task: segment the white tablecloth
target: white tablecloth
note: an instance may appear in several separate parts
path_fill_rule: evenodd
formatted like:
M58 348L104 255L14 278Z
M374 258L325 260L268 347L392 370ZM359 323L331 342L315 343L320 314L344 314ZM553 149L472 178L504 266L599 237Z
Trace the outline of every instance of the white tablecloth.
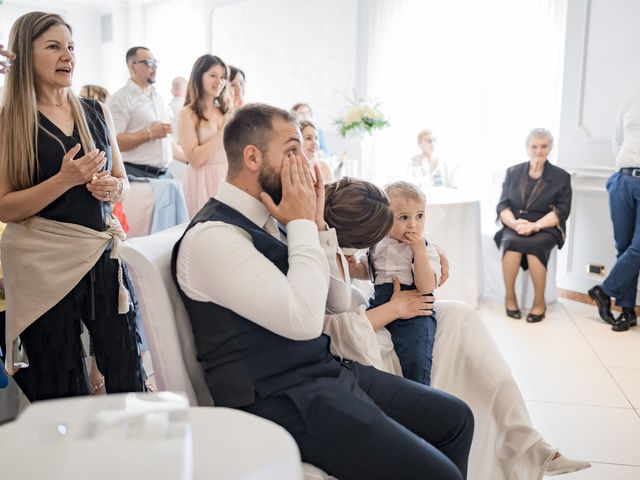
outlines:
M123 209L126 216L129 227L129 231L127 235L130 238L149 235L150 231L154 205L154 192L149 182L130 182L131 189L129 195L123 203Z
M444 285L436 290L436 297L441 300L459 300L476 307L482 291L482 269L481 246L480 211L480 200L458 189L438 188L424 188L427 199L426 224L426 236L428 240L444 249L450 264L450 277Z
M93 448L95 428L89 420L115 399L125 397L109 395L39 402L31 406L15 421L0 427L0 434L2 478L28 480L47 478L53 480L72 480L89 478L99 480L159 478L152 473L160 465L166 473L179 470L173 463L179 459L190 458L190 454L183 456L176 445L156 440L120 440L101 437L100 448ZM262 418L240 411L221 407L190 407L187 414L192 434L193 468L188 469L196 480L270 479L275 480L301 480L303 476L299 452L294 440L283 428Z
M154 179L147 181L130 181L131 191L123 203L123 208L129 227L128 238L144 236L189 221L182 189L182 184L180 180L172 179ZM158 211L155 216L154 211L157 207ZM160 205L155 204L159 199Z
M435 291L436 298L440 300L451 300L462 301L476 308L483 289L480 217L480 200L460 190L437 187L439 188L424 188L427 202L426 219L426 239L444 249L449 262L449 278L444 285ZM373 293L373 288L369 282L355 280L354 284L368 297Z

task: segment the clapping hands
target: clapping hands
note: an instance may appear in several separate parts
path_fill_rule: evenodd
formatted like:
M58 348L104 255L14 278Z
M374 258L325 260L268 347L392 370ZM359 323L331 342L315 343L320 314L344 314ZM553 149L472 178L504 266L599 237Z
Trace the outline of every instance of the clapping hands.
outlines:
M8 50L7 51L1 43L0 45L0 57L4 57L4 59L0 61L0 73L5 74L10 71L11 65L11 61L15 59L16 57L14 53Z

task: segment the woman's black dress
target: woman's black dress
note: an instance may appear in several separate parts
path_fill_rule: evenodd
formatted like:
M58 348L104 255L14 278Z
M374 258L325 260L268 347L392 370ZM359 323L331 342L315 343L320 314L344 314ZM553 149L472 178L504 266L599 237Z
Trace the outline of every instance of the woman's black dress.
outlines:
M109 247L87 275L57 304L27 328L20 336L29 360L29 367L20 370L13 376L30 401L45 399L90 394L90 389L85 364L84 352L80 338L83 322L88 329L93 342L98 367L105 377L106 391L112 392L144 391L144 377L138 349L138 337L136 332L134 307L127 314L118 314L118 261L109 258ZM106 230L105 217L112 210L109 205L94 198L83 184L69 190L38 213L41 217L58 221L78 224L100 231ZM43 115L39 114L40 127L38 134L38 167L36 184L59 173L64 153L81 141L76 127L71 137L67 136ZM111 170L111 151L108 129L100 103L83 98L81 101L96 148L106 152L107 162L105 169ZM129 292L134 292L125 269L125 282ZM82 148L76 158L84 155ZM56 281L53 277L42 281ZM63 143L64 149L56 139Z
M498 247L503 247L503 252L512 251L523 253L521 265L524 270L528 269L527 254L535 255L546 268L551 250L556 246L563 247L566 228L566 221L570 213L571 201L571 188L570 175L563 169L553 165L546 160L541 178L535 180L529 176L529 162L516 165L508 169L503 186L502 194L497 207L498 219L503 209L511 208L516 219L522 218L532 222L539 220L551 211L555 211L560 223L557 227L546 228L529 236L521 236L512 229L505 226L497 232L494 238Z

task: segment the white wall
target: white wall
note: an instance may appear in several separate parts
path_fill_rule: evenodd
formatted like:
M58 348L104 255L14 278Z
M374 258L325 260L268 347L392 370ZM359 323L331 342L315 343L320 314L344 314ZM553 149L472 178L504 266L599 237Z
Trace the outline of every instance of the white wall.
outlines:
M640 89L640 63L635 52L640 41L640 31L637 27L637 20L640 16L640 2L633 0L569 0L564 81L558 159L561 166L573 173L573 203L568 232L568 242L559 255L558 287L584 292L604 278L585 271L588 263L604 264L608 272L615 259L615 250L605 185L607 177L615 170L611 141L616 113L622 101Z
M11 26L18 17L31 11L43 11L57 13L63 16L72 27L74 38L76 42L76 62L77 68L75 72L73 86L76 93L84 83L96 83L100 79L101 63L101 57L95 53L99 50L100 40L100 21L98 12L91 2L76 4L61 2L14 1L10 4L0 4L0 43L7 45ZM5 81L0 75L0 86Z
M333 152L340 154L348 144L338 137L333 122L347 102L343 95L350 95L356 84L356 72L358 9L358 0L309 0L301 1L279 0L245 0L215 8L212 15L210 51L226 61L243 69L247 75L247 100L270 103L288 109L297 102L307 102L312 106L316 123L325 131L329 146Z

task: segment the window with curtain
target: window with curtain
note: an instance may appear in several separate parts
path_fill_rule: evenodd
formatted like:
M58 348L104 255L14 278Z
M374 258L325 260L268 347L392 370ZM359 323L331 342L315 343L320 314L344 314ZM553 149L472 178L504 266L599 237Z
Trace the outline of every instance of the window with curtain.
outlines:
M489 230L495 217L493 211L505 168L527 160L524 143L527 133L533 128L544 127L556 134L559 118L563 67L566 0L486 0L482 2L471 0L451 0L446 2L435 0L372 0L360 11L367 53L364 97L382 100L384 110L392 125L376 135L376 158L378 178L383 181L393 180L411 156L419 153L415 138L420 130L430 128L435 134L441 161L457 167L457 183L462 188L473 190L483 201L483 226Z

